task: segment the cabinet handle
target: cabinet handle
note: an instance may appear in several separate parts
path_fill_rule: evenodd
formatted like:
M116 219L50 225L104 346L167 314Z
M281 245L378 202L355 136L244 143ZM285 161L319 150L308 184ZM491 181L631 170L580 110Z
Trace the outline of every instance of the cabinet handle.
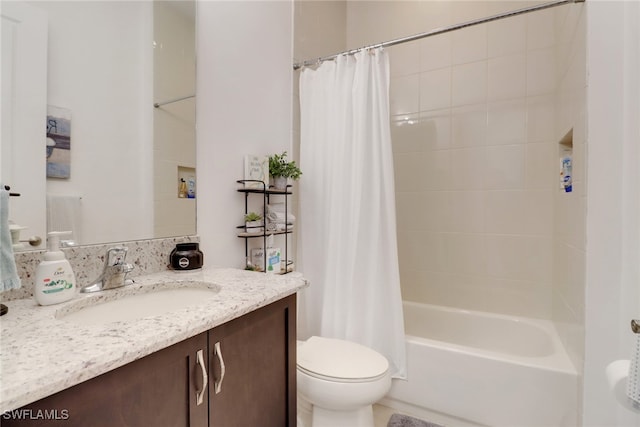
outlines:
M196 397L197 405L201 405L203 403L206 389L208 382L208 376L205 363L204 362L203 354L203 350L201 349L197 351L197 364L200 366L202 374L202 379L203 383L202 390L196 392Z
M220 342L216 342L214 348L214 353L217 357L220 364L221 371L220 375L220 379L214 381L214 388L215 394L220 393L222 389L222 385L224 378L226 370L225 365L223 358L221 349Z

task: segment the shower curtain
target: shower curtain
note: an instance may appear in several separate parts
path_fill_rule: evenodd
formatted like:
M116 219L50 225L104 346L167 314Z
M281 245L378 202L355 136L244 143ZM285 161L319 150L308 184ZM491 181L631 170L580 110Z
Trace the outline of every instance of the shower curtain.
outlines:
M406 378L405 343L397 250L393 162L389 120L389 61L385 50L377 49L339 57L334 61L325 62L315 70L303 69L300 78L301 135L300 164L304 174L300 182L300 228L298 246L298 268L312 284L301 294L299 322L301 338L317 335L354 341L374 349L387 357L393 377Z

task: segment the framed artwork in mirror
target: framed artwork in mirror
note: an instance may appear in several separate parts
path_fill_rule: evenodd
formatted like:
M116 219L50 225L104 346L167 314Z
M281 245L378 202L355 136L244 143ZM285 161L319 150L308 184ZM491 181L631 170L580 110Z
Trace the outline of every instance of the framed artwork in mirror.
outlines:
M47 178L70 178L71 142L71 111L66 109L49 105L47 109L46 140L46 158Z

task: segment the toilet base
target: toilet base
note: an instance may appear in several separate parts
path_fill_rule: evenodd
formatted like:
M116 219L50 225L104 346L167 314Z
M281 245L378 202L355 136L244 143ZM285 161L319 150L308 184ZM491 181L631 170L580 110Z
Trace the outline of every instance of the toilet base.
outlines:
M372 405L361 407L356 410L346 411L341 411L329 410L313 405L305 399L298 395L297 404L297 427L374 427L374 422Z
M346 411L327 410L318 406L314 406L312 412L312 427L374 427L373 409L371 405L367 405L356 410Z

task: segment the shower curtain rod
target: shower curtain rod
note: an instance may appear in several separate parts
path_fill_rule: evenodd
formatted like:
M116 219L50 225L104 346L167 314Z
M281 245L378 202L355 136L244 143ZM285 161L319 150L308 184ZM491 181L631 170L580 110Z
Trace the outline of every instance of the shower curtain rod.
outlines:
M542 4L523 8L495 15L445 27L422 33L396 39L376 44L362 47L331 55L305 61L293 64L293 69L297 70L303 67L318 65L322 62L334 59L342 55L352 55L363 50L388 47L448 32L476 25L494 21L527 13L572 3L581 3L586 0L558 0Z
M155 103L153 104L154 108L158 108L161 106L165 105L184 100L188 99L193 98L196 96L194 95L187 95L189 96L185 96L161 102Z

